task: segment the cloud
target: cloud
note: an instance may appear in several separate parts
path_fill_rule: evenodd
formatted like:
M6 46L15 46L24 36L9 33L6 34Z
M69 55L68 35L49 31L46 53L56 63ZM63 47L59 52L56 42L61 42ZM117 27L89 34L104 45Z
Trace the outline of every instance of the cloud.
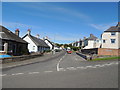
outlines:
M33 10L37 12L32 13L34 12L22 11L21 11L22 13L27 14L32 16L36 16L41 17L39 16L47 18L51 18L63 21L72 22L74 22L75 18L78 19L85 21L87 21L92 20L90 19L92 18L87 15L79 11L75 11L73 8L73 10L71 9L59 6L56 5L52 3L32 3L26 4L22 3L24 4L18 3L16 3L17 6L26 8L31 9L35 9Z
M2 22L2 25L5 26L9 27L10 28L42 28L38 26L23 24L18 22Z
M118 23L116 22L112 22L114 23L102 24L90 24L90 26L98 30L104 31L109 28L109 27L114 26Z

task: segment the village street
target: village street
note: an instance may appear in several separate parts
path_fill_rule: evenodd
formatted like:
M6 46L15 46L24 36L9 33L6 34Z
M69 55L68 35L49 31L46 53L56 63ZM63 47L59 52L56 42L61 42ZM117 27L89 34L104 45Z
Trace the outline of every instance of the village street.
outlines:
M21 66L17 67L3 69L2 76L2 84L3 88L117 88L118 86L118 62L117 60L99 61L87 61L82 58L75 53L75 52L71 54L68 54L64 51L62 51L58 57L51 58L51 59L35 63ZM36 60L39 59L41 58L36 58Z

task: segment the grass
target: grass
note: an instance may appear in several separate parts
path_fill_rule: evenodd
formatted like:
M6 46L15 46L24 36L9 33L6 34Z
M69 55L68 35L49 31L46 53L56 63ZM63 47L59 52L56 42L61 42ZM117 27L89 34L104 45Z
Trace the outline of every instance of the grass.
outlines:
M103 58L98 58L90 60L90 61L94 61L105 60L111 60L116 59L120 59L120 57L107 57Z

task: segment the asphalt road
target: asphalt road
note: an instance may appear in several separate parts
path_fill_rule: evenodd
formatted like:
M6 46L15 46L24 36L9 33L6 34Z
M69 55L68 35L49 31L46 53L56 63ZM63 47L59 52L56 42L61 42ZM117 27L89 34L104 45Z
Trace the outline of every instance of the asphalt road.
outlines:
M68 54L64 52L59 57L53 58L50 60L49 60L42 62L26 65L8 69L3 70L2 77L2 84L3 88L118 88L118 62L117 60L99 61L93 61L95 62L87 61L85 60L76 54L75 53L69 54Z

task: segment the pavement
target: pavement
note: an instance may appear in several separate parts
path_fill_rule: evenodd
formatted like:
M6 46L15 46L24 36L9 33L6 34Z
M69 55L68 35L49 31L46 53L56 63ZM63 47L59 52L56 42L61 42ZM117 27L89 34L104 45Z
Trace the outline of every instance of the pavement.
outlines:
M60 51L62 52L57 52L54 54L51 53L53 52L46 53L42 56L35 58L30 59L22 61L14 62L2 64L2 66L0 68L3 69L12 68L26 65L37 63L46 61L51 59L54 58L58 57L58 56L63 54L65 51Z
M45 60L42 62L30 64L25 65L17 67L4 69L3 70L2 74L0 75L2 78L2 87L5 88L118 88L118 66L119 62L116 60L97 61L87 61L76 54L77 53L68 54L64 52L61 52L61 55L59 52L59 55L53 58L49 58L49 60ZM36 61L40 59L38 57Z

